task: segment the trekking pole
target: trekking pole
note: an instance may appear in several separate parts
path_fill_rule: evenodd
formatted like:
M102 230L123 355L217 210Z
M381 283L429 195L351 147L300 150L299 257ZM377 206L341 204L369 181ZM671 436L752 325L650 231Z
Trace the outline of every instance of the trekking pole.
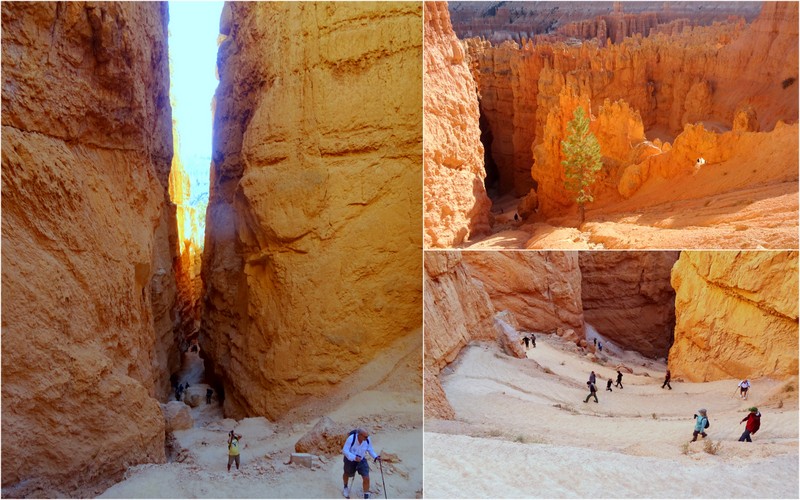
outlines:
M379 462L380 469L381 473L382 482L384 494L385 499L388 499L386 490L384 477L382 467L382 460L378 460Z

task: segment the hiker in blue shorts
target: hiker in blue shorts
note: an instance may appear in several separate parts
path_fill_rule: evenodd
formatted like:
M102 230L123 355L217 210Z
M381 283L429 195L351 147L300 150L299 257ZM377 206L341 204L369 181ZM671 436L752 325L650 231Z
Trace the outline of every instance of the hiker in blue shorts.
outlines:
M369 472L369 467L366 457L368 452L376 461L380 461L380 456L376 454L369 440L369 433L363 429L359 428L349 433L342 450L343 454L344 467L343 482L344 480L343 495L345 498L349 498L350 492L348 485L349 478L353 478L357 471L362 477L362 484L365 499L369 498L370 485Z

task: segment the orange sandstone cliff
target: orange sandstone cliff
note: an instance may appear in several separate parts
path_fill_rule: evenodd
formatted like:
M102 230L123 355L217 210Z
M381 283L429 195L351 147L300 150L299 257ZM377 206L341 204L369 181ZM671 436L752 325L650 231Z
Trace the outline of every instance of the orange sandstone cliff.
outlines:
M582 284L581 289L584 319L600 333L622 348L635 351L652 358L661 357L666 358L672 342L675 319L675 293L670 282L671 270L679 256L679 252L627 251L623 252L580 252L579 256Z
M521 197L530 185L536 188L540 214L548 217L559 216L574 210L571 198L564 190L559 144L566 134L563 127L577 104L585 105L598 120L610 101L629 110L619 109L642 129L608 130L599 138L606 160L596 198L600 204L620 201L614 186L619 183L622 169L669 150L664 142L672 142L689 125L703 121L708 129L717 134L731 130L741 109L752 108L752 131L772 132L780 122L794 123L798 118L798 4L793 2L765 2L757 19L748 25L741 19L647 36L636 35L605 47L595 40L577 46L537 39L536 43L523 39L494 46L485 41L467 40L467 47L481 99L481 113L493 141L490 149L500 172L499 188ZM629 151L624 157L608 155L606 149L627 139ZM787 172L798 170L795 156L777 159ZM634 189L629 186L619 188L624 197L632 196ZM692 167L674 161L670 168L679 169ZM526 168L531 172L532 181L519 176ZM763 156L760 161L776 161L773 154ZM599 131L606 126L595 122L592 130ZM700 157L706 152L700 149L692 153Z
M459 244L471 235L489 230L489 214L491 203L486 193L484 182L483 147L480 141L479 114L476 89L465 60L465 52L452 30L446 2L424 2L424 95L423 108L425 116L424 125L424 241L426 248L452 247Z
M676 293L675 306L676 322L674 343L669 353L669 366L674 375L692 381L707 381L727 378L788 377L798 373L798 251L766 252L698 252L684 251L673 268L671 280Z
M167 7L165 3L42 3L2 3L2 474L3 496L96 496L130 465L165 461L165 423L158 401L170 391L169 374L179 363L173 335L176 288L172 267L177 254L174 209L167 196L172 147L167 48Z
M479 280L490 297L496 310L511 310L522 330L554 334L559 328L574 330L583 336L584 321L581 300L581 271L578 266L578 252L553 251L549 252L463 252L462 259L474 279Z
M207 357L207 372L218 378L224 387L226 416L263 415L274 420L309 398L319 397L395 342L418 334L421 323L421 204L422 118L421 113L422 5L418 3L276 3L229 3L225 5L218 59L220 82L216 97L212 172L202 273L205 290L200 340Z

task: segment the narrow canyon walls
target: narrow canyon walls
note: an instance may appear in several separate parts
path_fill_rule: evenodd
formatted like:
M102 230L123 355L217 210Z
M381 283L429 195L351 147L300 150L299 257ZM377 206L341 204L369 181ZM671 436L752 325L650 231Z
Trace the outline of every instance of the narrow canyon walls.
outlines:
M274 419L305 399L321 395L397 339L418 333L421 322L421 111L422 5L418 3L229 3L224 7L218 62L220 84L216 96L212 175L202 273L205 295L200 341L207 357L207 369L224 384L225 410L228 416L263 415Z
M491 203L486 193L484 182L486 175L483 162L484 149L480 141L479 114L475 84L468 69L463 48L453 32L445 2L424 2L424 103L424 214L424 241L426 248L440 248L458 245L471 235L489 231L489 214Z
M675 294L670 281L672 267L678 259L680 252L627 251L623 252L581 252L579 257L582 282L581 289L584 319L600 333L624 349L636 351L651 358L666 357L672 344L675 321Z
M173 342L175 283L172 266L176 254L175 215L167 194L172 147L167 48L167 7L165 3L2 3L2 483L4 496L95 496L130 465L165 461L164 420L157 399L169 393L169 371L177 368Z
M495 309L511 311L522 329L528 331L553 333L559 328L575 330L579 335L583 334L584 324L581 300L581 270L578 265L578 252L553 251L549 252L532 252L463 252L463 261L473 278L480 281L491 299Z
M772 252L689 252L683 251L672 272L672 284L676 292L676 315L675 340L669 354L669 366L674 376L693 381L706 381L727 378L786 377L798 374L798 253L794 251Z

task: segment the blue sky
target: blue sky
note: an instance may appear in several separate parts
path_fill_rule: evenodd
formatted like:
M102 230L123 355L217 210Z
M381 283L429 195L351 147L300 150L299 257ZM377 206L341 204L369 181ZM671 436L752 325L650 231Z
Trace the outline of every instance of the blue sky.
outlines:
M212 123L211 102L218 83L215 74L220 15L224 2L183 2L169 1L169 53L172 65L171 93L174 104L173 116L177 121L181 157L187 171L192 179L192 198L208 190L209 168L211 153Z

